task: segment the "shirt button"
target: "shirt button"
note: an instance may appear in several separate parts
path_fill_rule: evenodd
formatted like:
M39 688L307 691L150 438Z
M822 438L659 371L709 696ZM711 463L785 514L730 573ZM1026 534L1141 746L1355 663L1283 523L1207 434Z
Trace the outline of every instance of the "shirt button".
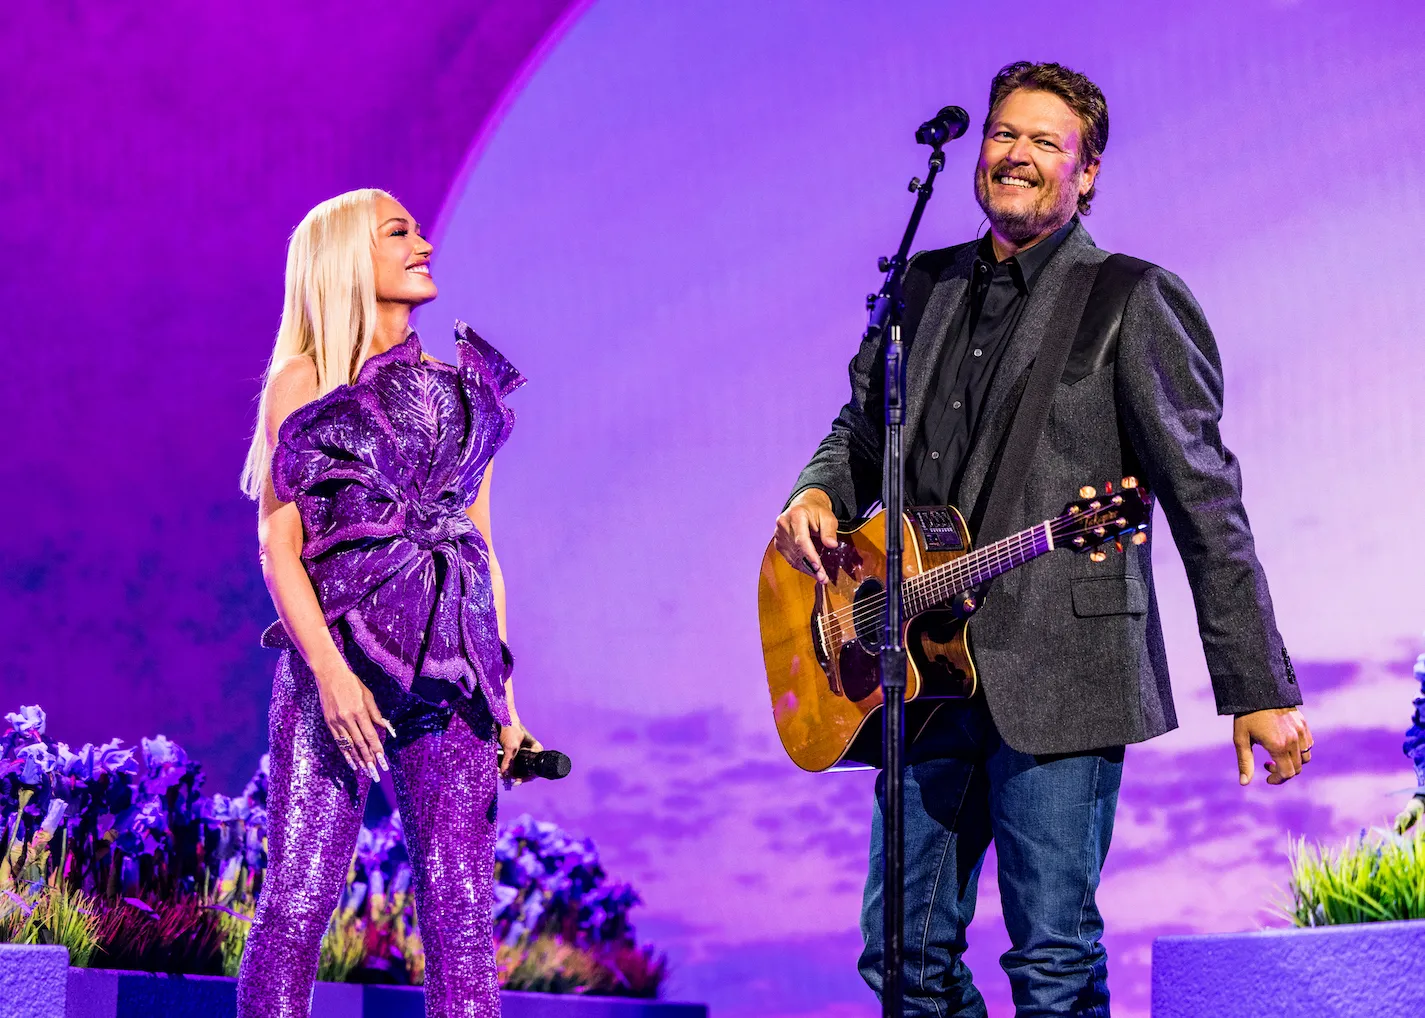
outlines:
M980 357L983 353L983 349L977 348L973 350L973 355L976 357Z
M938 451L932 451L930 455L932 460L938 460L939 456Z
M953 409L960 409L962 405L961 401L956 400L952 404Z

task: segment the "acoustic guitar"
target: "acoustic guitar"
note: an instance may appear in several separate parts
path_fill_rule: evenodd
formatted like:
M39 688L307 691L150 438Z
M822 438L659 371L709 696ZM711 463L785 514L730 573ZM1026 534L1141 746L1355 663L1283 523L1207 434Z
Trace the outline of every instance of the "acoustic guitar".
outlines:
M774 720L784 747L797 766L809 771L879 763L881 689L878 658L885 622L885 510L840 531L838 547L820 552L829 583L824 585L787 563L771 543L761 563L758 594L759 619ZM908 508L903 515L903 614L908 664L906 695L907 707L917 700L964 699L975 693L977 682L966 626L977 605L977 589L991 579L1061 547L1088 553L1097 562L1106 558L1105 544L1144 543L1152 508L1151 494L1132 477L1123 479L1117 492L1107 483L1102 493L1087 485L1062 514L974 551L961 513L953 506Z

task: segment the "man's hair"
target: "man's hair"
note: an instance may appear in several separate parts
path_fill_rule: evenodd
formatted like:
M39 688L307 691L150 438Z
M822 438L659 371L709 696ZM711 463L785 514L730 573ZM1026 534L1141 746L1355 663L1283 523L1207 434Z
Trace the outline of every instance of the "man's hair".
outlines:
M1080 165L1088 165L1099 160L1107 144L1109 129L1107 104L1102 92L1089 78L1058 63L1035 63L1020 61L1005 66L995 76L991 85L988 110L982 133L987 134L995 109L1012 93L1018 90L1044 91L1059 97L1078 117L1083 127ZM1078 198L1079 214L1088 215L1096 190L1096 183L1088 192Z

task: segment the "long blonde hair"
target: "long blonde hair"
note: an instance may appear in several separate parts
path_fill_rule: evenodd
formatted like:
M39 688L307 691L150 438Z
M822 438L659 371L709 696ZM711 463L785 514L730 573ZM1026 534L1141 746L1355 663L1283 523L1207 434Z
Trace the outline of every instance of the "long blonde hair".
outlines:
M259 499L270 468L272 453L266 426L268 394L272 380L293 357L310 356L316 363L319 397L353 381L370 352L376 320L375 282L372 256L377 198L391 196L384 191L370 188L350 191L320 203L308 213L292 233L287 252L284 305L272 355L268 363L253 436L240 482L243 492L255 500Z

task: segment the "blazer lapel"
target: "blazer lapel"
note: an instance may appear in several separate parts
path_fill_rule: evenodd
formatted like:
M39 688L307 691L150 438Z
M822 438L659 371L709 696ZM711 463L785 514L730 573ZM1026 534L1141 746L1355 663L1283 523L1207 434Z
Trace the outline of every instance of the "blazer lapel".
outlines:
M962 476L957 498L963 511L969 513L976 502L994 454L1013 415L1002 414L1004 400L1017 388L1017 383L1033 361L1050 328L1074 328L1076 323L1061 323L1056 314L1066 281L1072 276L1072 269L1096 248L1088 233L1081 225L1071 231L1041 270L1031 294L994 376L983 407L978 416L978 423Z
M932 290L909 350L906 369L906 412L903 430L903 448L908 450L914 441L932 380L953 324L960 313L967 295L969 278L975 255L975 244L970 244L942 273Z

